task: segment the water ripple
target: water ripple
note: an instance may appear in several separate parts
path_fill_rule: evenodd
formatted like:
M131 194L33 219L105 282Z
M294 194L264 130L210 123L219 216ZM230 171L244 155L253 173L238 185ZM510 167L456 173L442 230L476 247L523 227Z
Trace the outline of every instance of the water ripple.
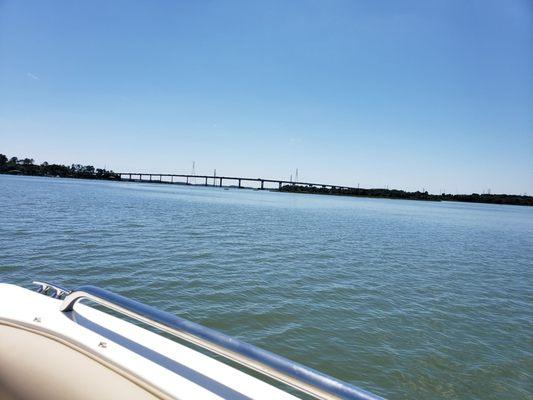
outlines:
M180 186L78 181L74 180L0 176L0 280L28 286L32 279L48 279L73 288L82 284L95 284L218 329L394 399L531 399L533 308L533 209L508 206L359 199Z

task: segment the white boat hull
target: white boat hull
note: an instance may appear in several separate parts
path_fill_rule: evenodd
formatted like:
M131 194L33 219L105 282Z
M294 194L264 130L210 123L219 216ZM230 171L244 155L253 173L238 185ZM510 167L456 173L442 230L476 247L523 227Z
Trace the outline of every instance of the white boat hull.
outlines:
M64 313L60 311L61 301L14 285L0 284L0 398L16 399L127 399L280 399L295 400L294 396L234 368L162 336L83 304L77 304L74 313Z

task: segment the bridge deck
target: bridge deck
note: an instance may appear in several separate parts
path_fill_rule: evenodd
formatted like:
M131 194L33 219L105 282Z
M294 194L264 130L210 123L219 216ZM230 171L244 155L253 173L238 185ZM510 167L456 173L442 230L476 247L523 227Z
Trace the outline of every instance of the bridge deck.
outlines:
M159 182L172 183L180 183L191 184L188 179L205 179L205 183L199 185L208 186L208 181L212 179L213 185L210 186L224 186L223 181L238 181L238 187L242 187L242 182L257 182L261 184L261 189L264 189L264 183L277 183L280 189L284 185L294 185L342 189L357 189L353 187L320 183L308 182L299 182L266 178L257 178L228 176L206 175L178 174L148 173L139 173L121 172L117 174L123 179L134 181ZM175 182L173 178L185 178L187 182ZM163 181L163 177L172 179L169 181ZM143 179L143 177L150 177L147 179ZM138 175L139 179L135 179ZM154 177L157 179L154 181Z

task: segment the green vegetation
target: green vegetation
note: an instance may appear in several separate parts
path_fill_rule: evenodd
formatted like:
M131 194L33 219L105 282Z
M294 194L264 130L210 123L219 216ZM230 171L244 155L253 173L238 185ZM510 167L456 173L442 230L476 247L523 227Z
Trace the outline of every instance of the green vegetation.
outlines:
M284 192L303 193L322 194L339 195L382 198L435 201L454 201L478 203L504 204L515 205L533 206L533 196L498 194L462 194L456 195L448 194L434 195L427 192L407 192L402 190L350 188L331 188L311 186L295 185L285 185L279 190Z
M533 196L498 194L446 194L436 195L418 191L414 192L407 192L402 190L350 188L342 188L300 185L283 185L279 191L286 192L337 195L382 198L433 201L450 201L518 205L533 206ZM91 179L121 180L120 175L109 170L74 164L69 167L64 165L43 163L39 165L34 164L34 160L29 158L20 159L13 157L8 159L4 154L0 154L0 174L10 174ZM171 183L165 182L153 181L153 183Z
M115 179L119 180L120 176L112 171L104 169L95 168L89 165L85 166L78 164L73 164L69 167L64 165L52 164L45 162L39 165L34 164L34 160L29 158L20 159L16 157L7 158L4 154L0 154L0 174L15 174L20 175L43 176L64 177L86 179Z

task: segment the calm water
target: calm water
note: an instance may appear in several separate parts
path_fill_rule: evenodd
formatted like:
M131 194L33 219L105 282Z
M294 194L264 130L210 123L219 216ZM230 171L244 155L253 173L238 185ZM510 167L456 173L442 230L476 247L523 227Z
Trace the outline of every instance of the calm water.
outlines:
M533 391L533 208L504 206L346 198L195 187L0 176L0 280L28 286L32 279L47 279L70 287L90 283L107 288L233 335L393 399L531 399Z

